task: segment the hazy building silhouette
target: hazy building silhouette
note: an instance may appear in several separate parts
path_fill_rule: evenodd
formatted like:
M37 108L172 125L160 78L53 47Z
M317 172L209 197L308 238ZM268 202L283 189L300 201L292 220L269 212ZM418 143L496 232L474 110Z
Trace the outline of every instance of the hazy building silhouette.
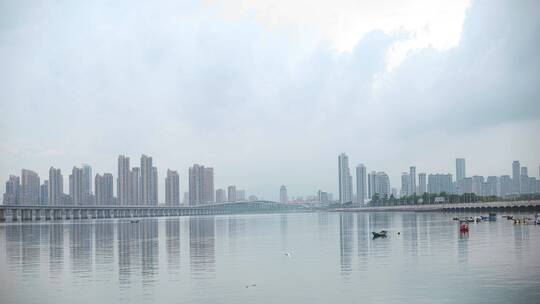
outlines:
M232 185L231 185L227 187L228 193L228 202L236 202L237 200L236 196L237 194L236 190L236 186Z
M189 203L191 206L213 202L214 200L214 175L213 168L201 166L195 163L193 166L189 168Z
M22 169L21 172L21 204L24 205L39 205L40 185L40 179L37 173L33 171L25 169Z
M56 169L52 166L49 171L49 205L58 205L62 204L64 200L63 185L63 177L61 173L61 169Z
M351 202L353 197L352 192L352 179L350 173L348 161L348 157L345 153L341 153L338 157L338 176L339 196L339 200L341 204L348 202Z
M129 185L130 163L130 158L123 155L119 155L118 160L118 165L117 188L117 193L118 205L124 206L130 204L129 199Z
M367 169L363 164L359 164L356 168L356 181L357 195L356 199L358 204L362 204L364 203L367 196Z
M177 171L173 171L168 169L167 171L167 175L165 183L166 193L166 205L173 206L179 206L180 204L180 198L179 179L179 175Z

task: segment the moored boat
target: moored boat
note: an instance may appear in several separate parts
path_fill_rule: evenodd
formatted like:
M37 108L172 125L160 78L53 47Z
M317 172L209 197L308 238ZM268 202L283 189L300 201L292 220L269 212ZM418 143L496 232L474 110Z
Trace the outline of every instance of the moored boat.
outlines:
M467 222L461 222L459 228L461 233L468 233L469 231L469 227Z
M373 238L384 237L388 236L387 235L387 231L383 230L379 232L372 232L373 236Z

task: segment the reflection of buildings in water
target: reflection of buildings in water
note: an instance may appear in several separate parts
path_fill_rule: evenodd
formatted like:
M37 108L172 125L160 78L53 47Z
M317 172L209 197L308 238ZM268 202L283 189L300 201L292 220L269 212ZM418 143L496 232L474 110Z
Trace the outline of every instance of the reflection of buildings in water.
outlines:
M22 239L22 225L5 225L6 250L6 254L8 262L8 266L10 269L15 269L19 267L21 261Z
M57 277L61 272L63 268L64 258L64 223L50 223L49 244L49 271L53 277Z
M215 272L215 217L190 217L189 221L190 249L190 263L192 274L197 275Z
M280 226L281 242L282 250L288 250L288 214L285 213L280 215Z
M404 241L403 245L405 249L404 252L409 253L414 256L418 256L418 239L417 218L417 214L413 212L407 212L402 214L402 237Z
M143 286L154 282L154 277L158 272L159 249L158 228L158 219L147 219L139 223L141 234L141 258L142 274Z
M111 270L114 268L112 266L114 262L114 224L110 221L104 221L102 222L97 222L95 225L95 257L96 267L100 267L104 270Z
M73 223L68 225L70 238L70 256L71 268L74 276L78 278L91 279L89 273L92 269L92 261L93 257L92 250L92 225L87 223Z
M469 233L464 233L458 232L458 257L460 264L467 261L468 259L468 245Z
M178 273L180 266L180 218L170 218L166 220L165 226L166 230L166 249L168 265L168 269L169 273Z
M22 245L21 256L22 268L23 276L33 276L39 273L40 243L40 225L28 224L30 225L22 225Z
M119 221L117 224L118 252L119 280L121 286L125 285L129 286L132 267L136 266L137 264L140 253L140 224L145 221L141 221L139 225L124 221Z
M367 262L371 233L369 229L369 219L366 213L361 212L356 214L357 234L357 239L358 255L361 259L362 262Z
M229 250L233 253L237 252L236 251L236 243L239 238L238 237L239 235L244 233L246 224L245 223L245 218L243 217L237 217L231 216L227 218L228 224L228 232Z
M344 212L339 214L340 228L340 254L341 270L342 274L349 274L352 270L352 258L354 226L354 218L353 214L348 212Z
M328 213L326 212L319 212L318 217L318 224L319 238L322 238L324 234L326 234L328 231Z

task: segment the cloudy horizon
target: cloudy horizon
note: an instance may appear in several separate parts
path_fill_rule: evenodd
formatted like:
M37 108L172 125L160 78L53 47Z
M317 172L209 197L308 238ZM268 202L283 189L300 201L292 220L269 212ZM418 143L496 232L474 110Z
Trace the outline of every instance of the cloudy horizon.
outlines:
M337 194L337 156L343 152L349 155L351 175L355 166L363 162L369 170L388 172L392 186L400 189L400 174L415 165L418 172L455 174L455 157L467 158L467 176L511 174L511 162L516 159L529 168L529 175L538 177L540 162L540 52L540 1L412 1L405 7L398 1L338 1L333 5L303 1L265 1L252 4L241 1L184 1L180 4L166 1L72 2L0 1L0 92L3 139L0 145L0 191L10 174L19 175L21 168L35 170L42 180L47 179L49 166L61 168L65 182L72 167L88 162L95 173L112 172L116 179L118 154L130 156L132 166L138 166L141 153L152 156L160 174L160 202L164 202L164 183L167 167L180 172L180 192L187 191L187 168L195 163L214 167L216 189L232 185L267 199L278 200L280 184L287 185L290 196L314 195L319 189Z

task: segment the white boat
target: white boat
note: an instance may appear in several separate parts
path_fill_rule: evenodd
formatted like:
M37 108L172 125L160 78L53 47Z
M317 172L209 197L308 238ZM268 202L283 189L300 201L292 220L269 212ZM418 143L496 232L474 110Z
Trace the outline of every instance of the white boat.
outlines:
M536 214L535 223L535 224L540 225L540 214Z

